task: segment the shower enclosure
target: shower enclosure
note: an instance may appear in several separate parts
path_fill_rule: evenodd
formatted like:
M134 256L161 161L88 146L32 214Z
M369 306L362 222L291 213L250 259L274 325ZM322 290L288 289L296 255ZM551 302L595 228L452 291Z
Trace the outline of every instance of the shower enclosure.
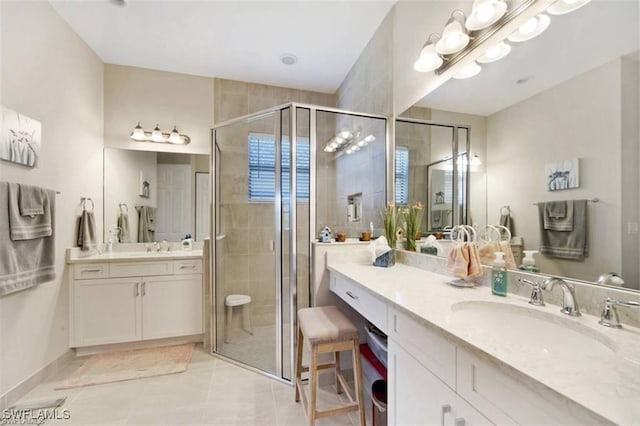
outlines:
M332 148L330 144L339 132L350 132L350 144L355 146L367 136L372 135L365 144L372 142L366 154L359 157L359 161L375 160L379 166L367 168L377 172L379 185L367 181L366 187L348 189L360 195L362 228L371 221L378 223L372 212L384 206L386 198L385 175L385 160L387 121L385 117L362 114L311 105L291 103L222 123L212 128L212 186L214 190L212 224L216 236L212 247L211 332L212 352L282 380L290 381L293 376L296 317L297 310L311 305L314 297L311 281L311 247L319 226L327 225L346 230L352 229L353 223L347 221L348 198L342 193L339 175L349 176L337 170L353 160L343 147Z

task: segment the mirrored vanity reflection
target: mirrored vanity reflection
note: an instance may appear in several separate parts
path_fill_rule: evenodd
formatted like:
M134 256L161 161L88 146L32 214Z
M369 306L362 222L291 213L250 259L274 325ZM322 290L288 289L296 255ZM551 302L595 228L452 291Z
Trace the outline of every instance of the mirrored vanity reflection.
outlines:
M210 208L209 193L210 178L209 174L210 157L206 155L171 153L104 148L104 242L108 241L110 236L120 242L127 243L165 241L174 242L181 241L188 233L194 240L199 241L209 237Z
M411 172L406 191L412 200L428 201L423 231L437 231L440 225L470 224L479 229L485 225L498 225L506 211L510 214L513 234L526 250L539 250L542 237L539 203L587 200L584 253L584 260L568 260L541 254L534 256L541 273L594 282L603 274L613 272L623 277L625 288L640 289L640 242L638 227L640 209L639 174L639 43L638 3L633 1L610 2L592 2L574 13L553 17L551 25L544 33L526 43L506 42L513 47L507 56L497 62L482 64L482 71L471 79L451 79L401 114L396 123L396 157L410 143L423 149L409 150L408 164ZM432 134L415 123L407 123L404 117L438 123L451 123L470 127L470 146L468 150L469 164L467 217L461 214L459 222L442 221L439 206L448 210L451 197L439 182L437 167L427 165L456 154L439 152L434 144ZM550 182L561 172L568 172L574 178L568 185L557 185Z

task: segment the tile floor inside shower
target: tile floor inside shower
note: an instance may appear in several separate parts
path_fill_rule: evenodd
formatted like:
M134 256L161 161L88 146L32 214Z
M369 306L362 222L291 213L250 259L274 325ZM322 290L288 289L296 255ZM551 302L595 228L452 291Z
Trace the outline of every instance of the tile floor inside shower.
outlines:
M60 409L68 409L70 418L44 422L45 424L68 425L110 425L114 424L143 425L177 424L184 425L231 425L290 426L307 424L301 404L294 401L294 388L205 353L202 346L198 344L187 370L182 373L121 382L63 390L53 390L55 384L69 375L85 361L81 357L73 361L55 376L46 380L19 401L23 403L47 400L66 396L67 400ZM358 425L357 412L318 420L316 425ZM319 395L319 408L326 407L344 400L344 395L336 395L333 386L320 388Z

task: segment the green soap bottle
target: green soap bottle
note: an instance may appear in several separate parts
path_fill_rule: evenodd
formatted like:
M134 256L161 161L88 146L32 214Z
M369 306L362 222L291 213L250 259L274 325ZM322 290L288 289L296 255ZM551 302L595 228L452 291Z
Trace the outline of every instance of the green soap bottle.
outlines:
M523 250L525 255L521 265L517 269L528 272L536 273L540 272L539 268L535 264L535 260L533 255L539 252L536 250Z
M492 294L500 296L507 296L507 273L506 264L504 260L504 252L495 252L495 257L491 274L491 282Z

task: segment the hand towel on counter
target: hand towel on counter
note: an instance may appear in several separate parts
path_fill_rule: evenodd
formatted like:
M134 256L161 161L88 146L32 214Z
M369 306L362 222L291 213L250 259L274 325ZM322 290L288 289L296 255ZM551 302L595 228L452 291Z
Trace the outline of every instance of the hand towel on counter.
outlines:
M83 211L78 222L78 230L77 245L84 251L90 250L96 246L97 241L95 219L93 211L88 211L83 209Z
M10 226L10 237L12 241L28 240L51 236L53 232L52 225L52 219L50 203L54 201L55 195L54 191L52 200L47 194L47 190L40 188L12 183L7 183L8 199L8 219ZM21 198L20 193L25 193L25 199L42 199L42 214L26 215L22 215L20 209ZM27 210L32 212L39 209L33 207L35 204L27 204Z
M569 232L573 231L574 219L574 200L569 200L567 201L560 201L539 203L538 206L542 205L544 209L544 229L554 231L564 231Z
M466 243L454 243L454 246L449 253L446 267L447 271L457 277L461 278L465 278L468 276L469 264L469 251Z
M153 242L157 239L155 238L156 226L156 208L148 206L137 206L136 209L138 213L139 217L138 230L138 242Z
M117 226L120 230L118 236L119 234L119 243L127 243L131 242L130 239L130 230L128 214L123 212L121 212L117 220Z
M9 193L9 183L0 181L0 253L0 296L15 292L54 280L56 276L55 267L55 191L43 190L45 206L48 206L51 223L51 234L45 237L15 241L8 237L11 233L9 213L10 206Z
M19 208L21 216L33 216L45 214L45 190L39 187L25 185L19 184Z
M480 258L479 253L478 247L473 243L469 243L468 246L469 254L469 258L468 277L478 277L483 275L483 271Z
M540 241L541 239L540 253L548 257L572 260L583 260L589 255L588 242L588 215L587 200L575 200L567 203L567 219L571 213L572 225L572 231L566 231L550 230L545 228L545 224L546 208L545 203L538 203L539 215L539 221L541 234Z

